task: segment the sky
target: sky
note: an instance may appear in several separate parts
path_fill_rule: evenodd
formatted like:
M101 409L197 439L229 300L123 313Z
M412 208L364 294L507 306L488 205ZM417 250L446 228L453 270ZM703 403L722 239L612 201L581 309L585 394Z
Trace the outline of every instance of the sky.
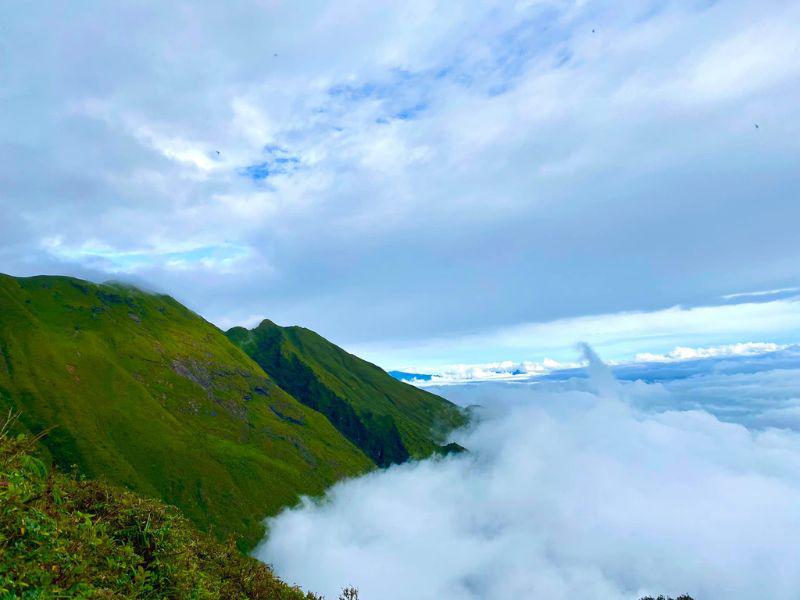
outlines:
M98 281L123 280L172 295L222 328L272 319L280 324L302 324L388 368L429 368L510 360L568 360L579 340L591 342L609 359L631 358L639 352L743 342L788 343L800 340L798 305L800 250L800 5L794 1L633 0L622 2L552 0L388 3L360 0L285 2L274 0L151 3L79 1L57 4L10 1L0 9L0 271L14 275L69 274Z
M363 598L484 600L506 597L630 599L644 595L691 593L699 600L797 597L800 521L800 234L800 4L795 0L489 0L160 2L75 0L64 4L7 0L0 5L0 270L15 275L55 274L128 282L173 296L223 329L263 320L304 325L384 367L432 376L418 383L464 406L479 405L469 426L451 435L470 453L395 466L335 485L322 499L305 499L268 522L269 535L255 553L286 579L333 598L345 584L359 585Z
M582 349L589 369L521 382L488 382L432 388L461 405L474 407L472 425L453 436L469 453L400 465L337 484L320 500L308 499L268 521L270 533L255 555L274 565L279 575L334 599L345 584L357 586L363 598L438 600L493 600L501 598L632 600L645 596L689 594L698 600L793 600L800 585L798 537L800 533L800 346L747 356L715 356L664 363L639 363L610 371L591 348Z

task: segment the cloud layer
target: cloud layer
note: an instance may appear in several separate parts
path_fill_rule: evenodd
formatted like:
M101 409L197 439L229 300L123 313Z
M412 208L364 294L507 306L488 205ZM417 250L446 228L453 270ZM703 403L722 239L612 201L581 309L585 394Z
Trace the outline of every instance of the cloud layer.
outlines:
M418 386L435 388L439 386L473 382L503 381L508 382L527 382L539 378L546 378L551 380L573 378L580 365L575 362L561 362L546 358L540 362L526 361L515 362L510 360L475 364L456 364L438 368L423 369L419 372L394 372L399 379ZM699 347L680 346L662 354L649 352L638 353L631 361L607 361L614 366L616 375L628 378L639 378L644 373L653 374L655 369L647 363L686 363L726 357L734 359L745 357L764 357L767 362L776 355L795 356L799 346L767 342L741 342L717 346ZM680 368L666 371L672 377ZM707 363L701 362L701 370ZM691 374L696 374L695 370L690 370Z
M307 502L269 522L271 534L257 556L274 564L282 576L334 597L336 589L347 583L357 584L366 599L447 598L470 600L512 597L631 599L647 593L688 593L704 599L794 598L800 582L798 549L800 485L800 434L787 428L753 427L719 419L702 409L677 410L688 398L713 404L740 396L749 413L766 415L799 396L797 356L792 371L777 367L780 360L763 358L758 372L724 373L724 359L706 359L702 375L675 380L675 389L663 383L616 382L595 362L593 377L531 384L486 384L448 389L459 402L484 404L477 426L456 438L472 451L469 455L405 465L337 485L322 503Z
M659 308L754 290L796 288L799 153L800 15L796 2L633 1L621 6L569 0L377 3L360 0L292 3L251 1L222 6L209 3L74 2L57 8L34 3L4 3L0 140L0 270L20 274L64 272L97 278L126 277L171 292L223 327L268 316L283 323L302 323L347 344L453 335L581 315Z
M763 339L775 344L793 343L800 339L800 296L790 296L785 298L757 301L691 306L676 306L660 310L597 314L551 321L524 323L484 332L403 342L363 344L352 346L351 350L376 362L406 371L425 373L443 371L457 359L467 365L485 364L487 358L510 360L515 363L543 363L546 357L562 362L572 362L575 340L583 339L612 361L631 361L646 347L653 356L674 351L676 347L727 346L735 347L744 339Z

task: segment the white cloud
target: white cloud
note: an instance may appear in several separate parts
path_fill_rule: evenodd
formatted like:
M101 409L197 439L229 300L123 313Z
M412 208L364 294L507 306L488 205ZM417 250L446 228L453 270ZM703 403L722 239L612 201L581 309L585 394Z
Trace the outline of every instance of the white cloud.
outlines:
M599 396L579 380L542 385L477 385L458 390L463 403L483 402L486 406L476 427L455 438L472 451L467 455L404 465L339 484L319 504L309 500L269 522L270 536L256 556L273 564L281 576L333 597L344 584L356 584L365 598L478 600L514 597L560 599L630 600L646 593L689 593L704 600L792 599L800 585L796 541L800 531L800 434L786 430L751 431L739 424L723 422L701 410L654 412L633 407L670 394L662 385L617 384L612 395ZM729 397L748 387L744 374L728 389ZM702 395L709 382L700 377L688 390ZM769 386L761 387L760 398L770 399L775 393Z
M732 300L744 298L757 298L767 296L772 296L782 294L791 294L795 292L800 292L800 287L788 287L786 288L779 288L768 290L762 290L750 292L740 292L722 295L722 298L726 300Z
M705 101L722 99L729 100L748 95L800 73L800 41L795 34L793 24L782 19L756 19L753 26L712 46L688 70L686 85L679 93L696 97Z
M524 382L552 372L579 367L581 363L571 362L561 362L546 358L540 362L528 361L515 362L510 360L476 364L458 364L435 368L416 369L412 366L400 370L404 372L428 376L422 379L418 378L405 381L421 387L431 387L469 382L487 382L491 381ZM739 343L705 347L694 347L678 346L665 353L642 352L635 354L632 360L621 360L607 361L610 365L619 366L639 365L649 363L670 363L690 360L758 356L773 353L797 346L767 342L739 342Z
M729 344L713 347L698 348L684 347L677 347L665 354L639 353L634 357L634 362L665 362L706 358L713 358L729 356L748 356L774 352L787 348L789 346L766 342L742 342L744 343Z
M555 370L577 366L577 363L564 363L547 358L540 362L528 361L515 362L510 360L476 364L455 364L435 369L415 369L411 366L403 371L432 376L430 380L415 380L411 383L424 387L426 386L456 383L467 381L484 381L501 380L512 381L523 380Z
M73 3L59 15L36 3L10 12L3 38L16 51L5 56L0 182L0 270L23 274L44 270L102 274L116 268L104 255L50 253L41 242L60 235L62 248L75 249L92 237L118 255L137 251L146 236L168 247L190 240L199 245L233 244L250 249L253 259L230 263L184 262L178 276L164 253L137 274L220 320L269 311L278 322L302 323L348 343L497 330L512 324L707 301L730 290L786 287L795 283L798 249L796 232L797 72L797 7L795 2L631 2L612 7L591 1L445 3L426 0L392 4L345 0L333 3L240 2L236 6L115 3L113 8ZM265 163L269 146L278 146L301 166L253 181L242 170ZM270 268L268 278L253 270L259 260ZM448 361L486 361L458 356Z
M232 244L204 244L187 242L173 245L151 241L147 244L127 250L121 251L98 240L89 239L76 247L66 246L59 235L42 241L44 246L53 257L72 259L88 259L102 264L102 269L109 273L132 274L146 269L156 263L161 264L167 271L178 271L192 269L204 269L217 272L224 272L234 267L249 256L249 249Z
M234 320L221 320L216 323L217 326L224 331L237 326L248 328L254 328L260 324L267 317L262 314L254 314L242 318L238 318Z
M536 323L530 323L459 337L425 339L387 345L365 345L350 347L351 351L387 366L403 365L402 370L423 373L465 372L468 367L451 365L447 358L457 356L472 357L501 356L510 357L509 366L527 361L541 362L544 357L569 362L576 340L584 339L601 350L614 362L634 360L638 351L643 348L653 348L652 358L665 352L674 352L676 357L682 352L674 347L698 342L713 343L720 352L768 351L771 346L741 345L738 340L757 337L777 340L766 344L796 342L800 337L800 299L791 297L765 302L751 302L689 307L677 306L649 312L641 311L594 315ZM467 362L467 366L503 371L491 366L495 363Z
M212 151L208 148L196 143L179 138L164 137L142 125L135 131L134 135L168 158L193 166L202 171L211 171L218 166L211 157Z

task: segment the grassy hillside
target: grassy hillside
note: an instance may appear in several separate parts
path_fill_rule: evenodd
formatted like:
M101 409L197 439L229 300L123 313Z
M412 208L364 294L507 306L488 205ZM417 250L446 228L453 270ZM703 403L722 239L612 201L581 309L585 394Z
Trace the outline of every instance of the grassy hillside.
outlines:
M365 454L338 432L324 416L298 402L274 383L256 364L226 338L222 332L169 297L149 294L122 285L98 285L66 277L14 278L0 275L0 407L22 411L21 426L33 434L52 425L59 425L42 442L53 461L66 469L74 464L88 477L100 477L177 506L199 527L212 530L219 538L234 533L244 536L243 547L249 547L262 536L261 518L294 501L299 493L320 493L335 480L367 470L372 464Z
M281 327L266 319L256 329L233 328L227 332L228 337L253 358L280 386L306 405L325 414L338 430L359 447L379 465L383 466L413 457L418 458L440 450L445 432L464 423L465 417L457 407L444 399L397 380L375 365L350 354L310 330L300 327Z
M197 531L175 509L115 487L52 473L31 452L34 439L9 436L0 429L0 598L74 598L229 599L312 600L317 597L288 586L275 577L268 567L242 554L230 543L224 545Z

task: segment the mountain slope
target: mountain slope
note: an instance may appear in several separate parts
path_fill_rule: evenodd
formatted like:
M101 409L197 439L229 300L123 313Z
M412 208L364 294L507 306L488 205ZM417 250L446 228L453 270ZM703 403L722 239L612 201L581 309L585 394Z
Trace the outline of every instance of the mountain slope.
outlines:
M197 525L222 537L234 533L244 536L243 546L252 546L262 535L261 518L294 501L299 493L317 494L340 478L366 471L372 464L365 454L338 432L324 416L300 403L274 383L255 363L225 337L222 332L169 297L149 294L122 285L100 285L65 277L16 278L0 275L0 407L21 411L24 428L34 433L54 425L58 426L42 442L53 460L64 468L74 464L87 476L104 478L179 507Z
M375 365L350 354L312 331L301 327L281 327L266 319L252 331L237 326L227 332L228 337L247 353L284 389L305 404L325 414L338 430L359 447L377 464L382 466L403 461L410 457L419 458L440 450L445 432L464 423L466 418L455 405L437 396L397 380Z

